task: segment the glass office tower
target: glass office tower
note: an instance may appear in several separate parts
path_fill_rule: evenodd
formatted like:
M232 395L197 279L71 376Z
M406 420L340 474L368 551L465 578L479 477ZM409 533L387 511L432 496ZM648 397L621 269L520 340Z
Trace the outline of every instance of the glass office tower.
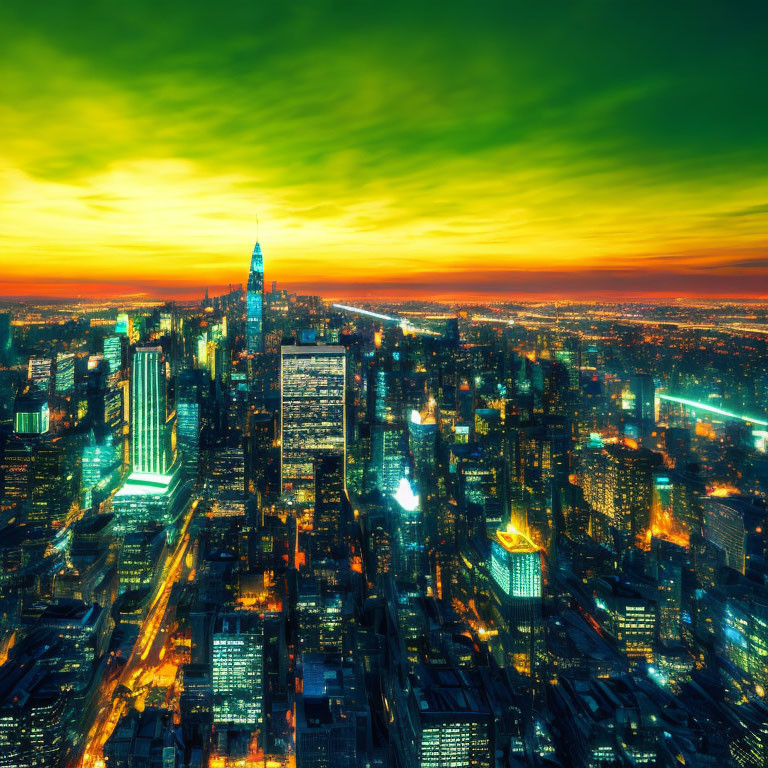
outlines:
M263 650L264 636L262 620L259 615L246 612L235 612L218 617L212 640L212 669L213 721L216 726L254 731L262 726L263 673Z
M133 357L131 385L131 460L133 473L152 474L166 474L170 469L172 461L170 441L167 428L166 387L162 347L137 348Z
M495 624L499 629L499 636L501 643L499 660L503 666L512 665L523 674L535 676L543 655L542 584L541 557L539 549L527 535L512 528L506 531L499 530L492 541L489 568L491 583L492 610Z
M345 415L346 360L345 348L340 346L282 346L281 351L281 472L283 492L293 492L298 503L312 504L314 500L314 468L316 459L323 455L336 455L342 457L342 466L346 464Z
M263 349L263 277L264 273L262 252L258 241L253 250L247 287L246 332L246 351L250 354L259 354Z

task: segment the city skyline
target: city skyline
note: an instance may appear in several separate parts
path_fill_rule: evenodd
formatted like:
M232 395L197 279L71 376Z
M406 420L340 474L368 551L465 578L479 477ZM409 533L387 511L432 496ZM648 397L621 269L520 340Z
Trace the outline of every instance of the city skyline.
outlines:
M768 88L768 3L643 3L482 0L478 3L348 0L116 3L7 3L0 14L0 768L768 768Z
M435 10L390 4L385 8L324 2L298 9L235 3L225 15L210 14L205 5L103 9L98 3L34 9L13 1L0 10L0 96L5 108L0 133L0 233L0 293L7 296L112 297L132 294L185 299L245 281L243 254L259 235L269 255L265 278L296 292L334 297L590 297L765 296L768 98L758 86L768 67L760 46L768 14L759 4L626 8L607 3L563 5L547 11L488 1L469 11L457 3Z

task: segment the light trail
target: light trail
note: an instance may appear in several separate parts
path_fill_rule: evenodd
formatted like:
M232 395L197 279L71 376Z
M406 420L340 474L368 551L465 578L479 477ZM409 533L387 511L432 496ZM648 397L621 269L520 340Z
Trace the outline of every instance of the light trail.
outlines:
M356 314L360 314L369 317L380 320L399 324L404 333L410 333L433 336L442 336L440 333L426 329L418 328L411 323L407 318L400 318L348 305L333 302L332 307Z
M146 662L152 651L166 615L169 604L173 586L179 579L186 561L186 556L190 542L189 528L200 499L196 499L191 503L179 533L179 541L174 552L168 555L154 598L149 608L130 657L114 686L107 686L101 693L102 705L89 732L82 756L77 765L81 768L97 768L103 761L102 749L104 745L114 730L125 710L126 703L122 697L111 699L113 692L122 684L132 689L136 677L149 668Z
M383 314L364 309L338 303L334 303L332 306L339 309L350 312L364 315L385 321L398 322L396 323L402 322L398 318Z
M710 405L671 395L661 394L658 396L662 400L679 404L684 405L692 409L702 410L707 412L716 414L721 416L762 426L768 426L768 421L759 419L749 416L735 413Z

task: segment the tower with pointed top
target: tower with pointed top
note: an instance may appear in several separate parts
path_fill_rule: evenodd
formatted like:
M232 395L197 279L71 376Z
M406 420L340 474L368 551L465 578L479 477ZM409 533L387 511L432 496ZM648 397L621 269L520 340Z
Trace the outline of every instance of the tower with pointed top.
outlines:
M263 349L263 255L258 241L253 250L247 287L246 308L246 350L248 354L259 354Z

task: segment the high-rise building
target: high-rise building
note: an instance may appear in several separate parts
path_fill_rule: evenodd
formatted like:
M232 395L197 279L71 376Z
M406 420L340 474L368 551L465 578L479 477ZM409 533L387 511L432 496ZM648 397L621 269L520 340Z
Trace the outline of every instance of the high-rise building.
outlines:
M103 358L107 361L109 368L109 373L110 379L118 375L122 367L122 336L118 335L109 335L104 338L103 345Z
M391 511L395 545L394 569L396 577L401 580L416 582L424 571L425 565L425 540L423 516L419 495L415 493L408 477L401 477L396 493L392 496Z
M69 353L58 353L56 357L55 382L54 388L57 395L62 396L70 395L74 391L75 383L75 358L73 354Z
M593 446L587 446L582 455L580 478L585 500L613 526L624 534L636 533L649 527L652 502L652 471L661 464L661 456L645 448L633 449L620 445Z
M224 726L236 729L254 731L261 727L263 711L263 647L264 639L262 619L257 614L246 612L236 612L219 616L213 634L212 661L213 718L215 726Z
M14 421L14 432L21 435L44 434L48 432L50 424L49 404L46 398L38 393L33 391L17 396L14 405L13 413Z
M383 498L387 499L396 493L407 466L408 442L404 425L400 422L393 424L388 423L376 424L372 427L371 445L371 463L374 474L374 485L380 491Z
M705 538L719 547L725 554L725 562L727 566L743 574L746 568L746 541L747 535L743 513L738 502L734 503L727 498L705 497L703 501L704 512L703 519L704 524L703 529Z
M366 734L370 727L370 714L367 707L361 669L349 662L339 665L328 655L305 654L302 658L303 683L301 692L296 695L296 753L297 765L307 768L325 768L332 765L336 768L354 768L367 762L358 751L359 734Z
M163 530L153 529L129 532L124 536L120 546L117 567L120 593L150 586L159 574L162 563L166 538Z
M28 368L28 378L38 389L47 394L50 388L52 363L52 358L37 358L33 357L29 359Z
M168 421L163 353L161 347L137 348L133 357L131 387L131 460L133 473L150 474L167 474L173 463L173 453L171 443L171 425Z
M293 492L297 502L311 505L314 500L314 467L316 459L322 455L338 455L346 463L346 421L345 417L346 355L345 348L340 346L282 346L281 353L281 473L283 492Z
M647 374L637 374L630 379L630 391L634 396L634 410L636 419L641 422L655 422L655 386L653 377Z
M494 619L499 626L501 645L501 662L513 664L521 673L534 675L537 664L543 652L542 585L541 555L537 547L527 535L516 530L498 530L491 544L491 555L489 565Z
M654 659L654 642L657 632L657 606L655 602L645 598L635 589L617 580L606 580L599 583L596 588L595 600L598 619L613 637L620 652L628 658L630 665L644 662L652 663Z
M441 768L446 765L458 768L490 768L495 764L494 749L493 715L485 697L480 683L467 674L462 674L448 667L424 667L414 683L416 740L418 755L414 764L422 768Z
M341 537L341 530L344 489L344 470L342 457L338 455L319 456L315 464L315 505L313 526L316 551L326 554L330 553L339 542Z
M88 443L83 447L81 465L81 504L84 509L89 508L100 494L105 494L114 488L120 473L121 464L120 445L113 442L111 435L107 434L101 440L97 439L93 430L89 434Z
M198 466L200 432L201 426L200 411L203 380L199 371L189 369L181 372L177 380L176 402L178 446L183 470L186 477L193 479L197 478Z
M43 438L36 447L30 478L31 487L30 498L31 503L28 518L31 522L35 522L46 528L60 526L71 512L71 508L77 493L77 483L75 471L77 459L72 438L63 437L57 439Z
M218 493L235 494L241 497L246 493L246 462L245 453L242 447L224 447L216 451L212 461L209 475L207 479L209 487Z
M248 354L259 354L263 349L263 287L264 271L262 251L257 241L253 250L247 286L246 329L246 350Z
M3 311L0 315L0 364L7 364L11 362L12 344L12 337L11 314Z
M130 458L131 473L114 497L114 507L118 520L117 529L123 533L143 525L168 525L177 519L189 494L182 488L180 467L176 460L175 429L175 412L168 414L167 409L165 375L165 362L160 347L136 348L132 363L130 420L131 428Z

